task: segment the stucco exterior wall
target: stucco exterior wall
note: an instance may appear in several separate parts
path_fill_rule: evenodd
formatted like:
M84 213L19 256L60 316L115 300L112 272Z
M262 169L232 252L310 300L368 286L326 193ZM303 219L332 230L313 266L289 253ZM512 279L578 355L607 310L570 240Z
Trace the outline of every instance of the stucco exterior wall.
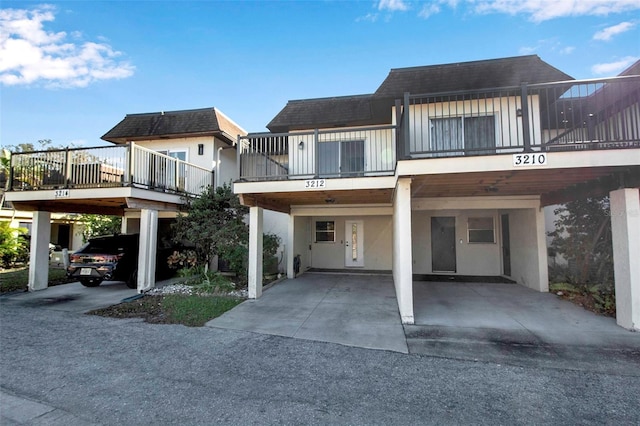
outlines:
M538 291L548 291L548 278L545 240L544 235L544 214L536 209L515 209L506 211L509 215L512 278L521 284Z
M392 218L388 216L365 216L361 217L353 216L320 216L312 218L311 225L311 266L315 268L332 269L345 269L345 248L344 244L345 230L345 221L352 220L363 220L364 238L363 244L364 254L364 269L375 270L392 270ZM315 221L329 221L335 221L336 231L336 242L315 242Z
M415 274L431 274L435 272L432 270L431 217L455 217L456 253L456 260L457 272L453 275L468 275L491 276L501 275L501 250L498 211L493 209L480 209L476 210L416 210L412 211L413 257L413 270ZM492 217L494 221L494 243L469 243L467 232L467 222L469 217Z
M218 153L218 148L225 147L229 147L229 145L212 136L205 136L201 137L176 138L168 139L159 139L144 141L138 141L136 144L155 151L186 151L186 161L190 163L209 170L213 169L216 174L216 184L229 183L237 179L236 154L236 149L223 149L220 153L220 164L217 163ZM198 155L198 145L203 143L203 155Z
M301 272L311 267L311 252L309 248L311 244L311 217L304 217L296 216L294 219L294 239L293 256L300 255L301 260L300 271Z

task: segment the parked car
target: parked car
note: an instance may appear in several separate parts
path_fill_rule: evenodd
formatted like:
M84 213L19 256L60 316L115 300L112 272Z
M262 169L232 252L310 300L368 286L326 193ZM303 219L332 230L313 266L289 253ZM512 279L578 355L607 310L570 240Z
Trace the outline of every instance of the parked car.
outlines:
M98 237L91 239L79 249L70 255L69 259L70 263L66 273L68 277L76 279L86 287L97 287L105 280L112 281L124 281L129 288L137 288L137 276L139 245L139 234L122 234L118 235ZM169 278L173 272L167 265L167 258L175 249L171 247L158 247L156 259L156 279Z

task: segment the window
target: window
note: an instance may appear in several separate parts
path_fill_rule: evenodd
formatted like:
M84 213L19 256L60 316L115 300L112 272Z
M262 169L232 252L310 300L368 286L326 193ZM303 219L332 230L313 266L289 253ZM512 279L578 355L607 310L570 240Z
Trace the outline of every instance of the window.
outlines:
M495 243L494 221L493 217L478 217L476 218L468 218L468 243Z
M162 150L157 152L159 152L159 153L170 156L170 157L178 159L183 161L187 161L187 151L185 150Z
M316 236L315 241L318 242L335 242L335 221L317 221L315 224L315 232Z
M486 154L495 153L496 140L495 127L495 118L492 114L488 116L456 117L431 119L430 125L431 129L431 151L445 151L444 155L462 155L465 149L467 155ZM490 149L480 149L482 148L492 148Z

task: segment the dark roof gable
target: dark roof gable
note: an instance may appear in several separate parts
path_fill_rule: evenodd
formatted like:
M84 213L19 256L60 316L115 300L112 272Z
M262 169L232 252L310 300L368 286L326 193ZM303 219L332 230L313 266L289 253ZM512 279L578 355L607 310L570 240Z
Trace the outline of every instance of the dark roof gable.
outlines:
M233 142L238 134L247 134L244 130L215 108L204 108L200 109L160 112L136 114L127 114L124 119L105 134L101 139L117 143L123 143L130 141L163 138L216 135L221 137L229 143Z
M338 127L348 125L366 125L377 124L380 118L376 116L371 100L371 95L355 95L351 96L299 100L291 100L267 126L272 132L277 132L301 129L308 129L311 122L315 128L323 128Z
M392 69L387 77L377 90L374 96L379 97L401 97L406 91L415 94L424 94L454 91L464 91L502 87L517 86L524 82L532 84L558 81L573 80L573 78L543 61L536 55L522 56L478 61L405 68Z

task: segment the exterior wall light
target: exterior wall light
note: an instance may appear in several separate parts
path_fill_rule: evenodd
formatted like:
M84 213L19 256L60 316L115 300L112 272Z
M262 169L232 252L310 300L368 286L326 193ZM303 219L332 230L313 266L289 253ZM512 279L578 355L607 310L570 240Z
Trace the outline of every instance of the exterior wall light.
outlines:
M203 155L204 153L204 144L198 144L198 155Z
M298 148L301 150L305 149L304 148L304 141L300 141L298 145Z

